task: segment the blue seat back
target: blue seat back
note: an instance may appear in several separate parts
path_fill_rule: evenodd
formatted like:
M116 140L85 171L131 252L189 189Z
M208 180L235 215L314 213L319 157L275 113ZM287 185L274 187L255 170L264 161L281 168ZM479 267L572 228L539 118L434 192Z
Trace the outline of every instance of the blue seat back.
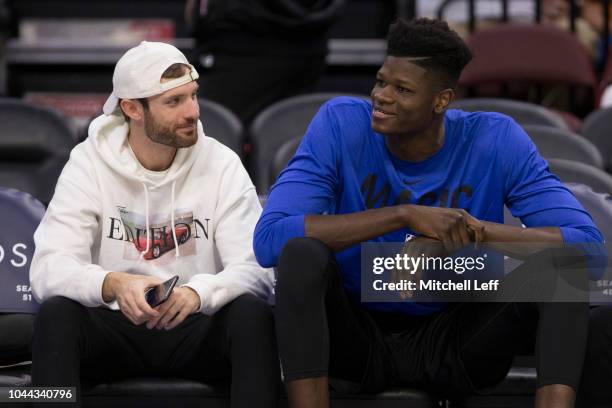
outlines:
M26 313L35 313L38 308L38 303L34 300L30 287L29 272L30 264L34 251L34 245L33 234L43 217L45 210L43 204L27 193L10 188L0 187L0 211L2 223L2 231L0 235L0 313L7 313L21 312Z

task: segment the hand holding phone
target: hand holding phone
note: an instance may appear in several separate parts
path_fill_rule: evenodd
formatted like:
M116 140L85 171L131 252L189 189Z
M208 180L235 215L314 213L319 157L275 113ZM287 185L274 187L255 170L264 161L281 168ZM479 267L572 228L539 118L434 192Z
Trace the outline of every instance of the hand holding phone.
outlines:
M159 312L151 307L146 301L143 295L146 290L152 286L156 286L162 281L156 277L129 273L112 271L107 274L103 282L102 289L102 297L105 302L117 301L121 311L134 325L138 325L148 320L159 316Z
M159 316L147 319L147 329L155 328L160 329L171 330L183 322L189 315L197 312L200 308L200 299L198 293L190 287L186 286L182 286L174 289L170 295L169 299L154 310L159 312Z
M146 302L153 308L158 306L167 300L176 284L178 280L178 275L175 275L166 281L160 284L150 288L146 290L145 295Z

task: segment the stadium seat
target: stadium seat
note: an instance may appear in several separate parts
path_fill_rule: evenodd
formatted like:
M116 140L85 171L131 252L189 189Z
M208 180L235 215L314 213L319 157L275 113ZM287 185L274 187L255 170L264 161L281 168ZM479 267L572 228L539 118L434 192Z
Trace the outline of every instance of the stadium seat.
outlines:
M612 107L607 108L595 111L588 115L585 120L583 126L582 133L586 139L587 139L597 147L603 157L604 164L604 168L608 170L612 170Z
M548 126L534 125L527 125L523 128L533 141L541 155L545 158L556 158L576 161L591 165L598 168L603 169L603 159L597 147L583 137L570 131Z
M610 47L607 56L607 60L605 63L604 69L599 83L597 91L598 107L604 92L607 87L612 84L612 47Z
M213 101L199 98L200 114L200 119L202 123L205 134L217 140L233 150L242 159L244 154L242 145L243 133L243 128L242 124L236 115L227 108Z
M107 384L98 384L92 387L84 387L84 406L91 408L104 408L114 404L121 404L125 406L136 406L159 407L178 406L185 407L230 408L228 384L207 385L199 382L179 379L163 379L147 378L121 381ZM440 406L438 399L418 390L396 388L379 394L345 394L332 391L330 406L334 408L432 408ZM288 407L286 397L282 393L279 397L279 407L284 408Z
M484 395L470 396L455 402L450 406L460 408L522 408L533 407L534 396L536 388L537 373L535 367L528 367L516 366L511 368L505 379L497 386L487 391Z
M83 384L83 406L91 408L103 408L115 405L122 406L170 407L175 406L185 407L230 408L228 384L221 384L214 386L207 385L200 382L175 378L136 378L113 382L94 384Z
M3 222L3 231L0 237L0 268L1 272L0 277L0 386L7 385L26 385L29 381L29 360L31 360L31 340L33 329L34 314L38 308L38 304L32 297L29 286L29 265L34 251L33 234L43 216L45 209L43 205L29 194L10 188L0 187L0 210Z
M590 186L595 192L604 193L612 193L612 176L609 174L595 167L582 163L569 160L559 159L549 159L548 161L551 172L558 176L563 183L580 183Z
M596 77L588 53L573 33L548 25L526 24L501 24L493 27L477 31L468 38L467 42L474 55L474 59L465 68L459 81L461 87L468 90L470 96L498 96L505 95L538 103L543 103L541 96L533 99L529 90L530 86L562 86L570 91L569 103L573 112L582 117L593 108L596 83Z
M456 100L449 106L453 109L459 109L472 112L477 111L487 111L503 113L511 117L522 126L527 125L540 125L556 127L562 129L569 130L568 126L560 115L542 106L527 102L498 98L468 98Z
M271 163L276 152L284 142L299 137L303 136L310 122L322 104L328 100L343 95L332 93L314 93L288 98L275 103L266 108L257 115L252 124L249 132L253 145L251 165L251 173L259 194L267 194L270 185L271 175Z
M330 408L430 408L442 406L441 401L437 398L424 392L412 388L402 387L397 387L378 394L345 394L332 391L330 397Z
M586 185L578 183L567 183L568 187L591 216L602 234L603 234L606 241L612 243L612 195L609 193L600 193L596 192L590 187Z
M35 313L39 307L29 294L29 264L34 251L33 235L45 212L44 206L37 200L27 193L10 188L0 187L0 214L2 214L3 228L0 237L0 269L2 273L0 277L0 313Z
M0 186L11 187L28 192L47 205L52 197L57 180L74 144L74 138L68 126L58 114L51 110L30 105L18 99L6 98L0 98L0 157Z
M286 141L276 152L271 163L270 178L270 186L274 183L276 179L281 172L287 165L293 156L294 156L299 145L301 143L302 137L296 137L296 138Z

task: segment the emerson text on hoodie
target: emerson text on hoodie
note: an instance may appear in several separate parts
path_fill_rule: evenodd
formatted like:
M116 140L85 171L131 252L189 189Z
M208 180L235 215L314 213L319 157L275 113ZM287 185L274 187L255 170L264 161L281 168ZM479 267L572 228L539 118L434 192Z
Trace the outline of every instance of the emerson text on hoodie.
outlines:
M117 302L105 303L102 298L102 285L106 275L113 271L155 276L165 280L174 275L179 275L178 285L188 285L199 294L202 313L211 315L241 294L251 293L265 299L272 298L273 272L258 265L252 251L252 234L261 209L254 187L237 155L220 143L204 135L202 124L198 122L198 143L188 148L179 149L170 168L161 172L152 172L142 167L134 155L127 140L128 126L121 115L100 116L90 125L89 138L74 149L59 179L53 199L35 235L36 250L31 264L30 275L33 292L39 303L53 296L64 296L89 307L104 306L118 310Z

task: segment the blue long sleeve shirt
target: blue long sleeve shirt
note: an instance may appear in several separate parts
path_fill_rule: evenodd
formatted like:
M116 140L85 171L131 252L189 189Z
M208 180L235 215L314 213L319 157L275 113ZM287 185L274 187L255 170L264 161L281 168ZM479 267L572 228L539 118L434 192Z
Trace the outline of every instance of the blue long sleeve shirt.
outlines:
M569 190L548 170L548 166L524 131L510 118L502 114L482 112L469 113L457 110L448 110L444 120L445 136L444 145L432 156L421 162L404 161L392 155L386 147L384 137L371 129L371 103L360 99L341 96L323 105L309 126L296 154L271 188L267 202L254 234L254 253L263 267L275 266L284 244L292 238L304 236L304 216L318 214L344 214L400 204L409 204L462 208L479 220L503 223L503 204L528 227L558 226L566 243L602 242L603 238L589 215ZM358 297L360 292L360 245L358 244L335 253L348 294ZM376 304L374 308L420 314L433 312L439 306L405 302L401 303ZM404 228L373 238L370 242L403 242L411 230Z

